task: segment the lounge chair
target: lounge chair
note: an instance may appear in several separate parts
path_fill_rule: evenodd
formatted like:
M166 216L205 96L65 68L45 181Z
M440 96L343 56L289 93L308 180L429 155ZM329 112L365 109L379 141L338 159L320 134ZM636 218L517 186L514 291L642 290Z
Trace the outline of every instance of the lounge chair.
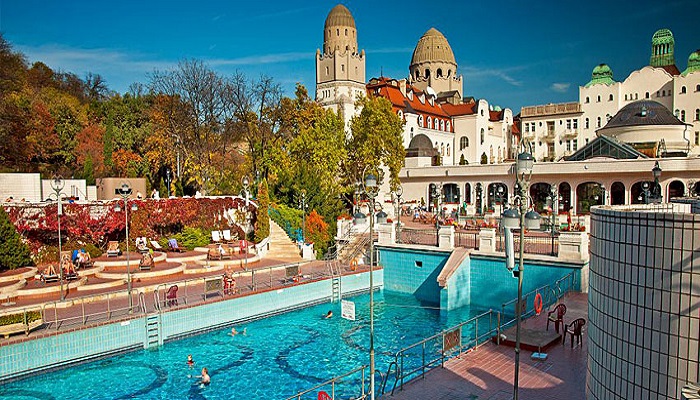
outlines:
M211 233L212 242L215 243L221 243L221 232L217 230L212 230Z
M168 290L165 297L167 306L174 306L178 305L177 295L178 287L177 285L172 285Z
M546 330L548 330L550 321L554 323L555 331L557 333L559 333L559 325L562 324L563 326L563 318L567 310L566 306L562 302L555 307L555 308L548 312L548 317L546 326Z
M222 233L224 243L230 244L234 243L236 239L231 237L231 231L229 230L223 230Z
M138 252L142 254L150 253L149 252L149 250L147 246L147 241L145 237L137 237L135 241L136 247Z
M168 245L169 251L174 252L185 252L186 250L182 248L180 248L178 244L176 239L172 238L168 240Z
M219 244L217 247L213 247L209 248L207 256L208 260L215 260L232 259L232 252L230 247L223 245Z
M145 253L142 257L139 264L139 269L142 270L149 270L153 268L154 267L154 263L153 256L149 253Z
M566 332L570 334L571 339L570 339L572 349L574 346L574 338L576 338L577 345L582 345L582 335L583 327L586 323L585 318L578 318L572 322L572 323L565 327L562 339L562 345L564 344L566 336Z
M164 250L162 246L156 241L155 240L151 240L150 243L153 250L163 252Z
M110 241L108 244L107 250L106 252L108 257L117 257L117 256L121 255L121 251L119 248L119 243L116 241Z
M44 269L40 275L40 280L44 282L45 283L58 282L60 278L58 272L57 274L56 269L54 265L49 265L48 267Z

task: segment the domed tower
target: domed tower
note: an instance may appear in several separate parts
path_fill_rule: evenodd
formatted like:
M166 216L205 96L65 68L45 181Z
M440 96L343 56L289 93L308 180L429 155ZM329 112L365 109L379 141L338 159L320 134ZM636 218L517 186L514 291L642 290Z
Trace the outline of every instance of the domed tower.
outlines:
M608 85L614 83L613 72L611 68L606 64L600 64L593 68L591 81L584 87L589 87L596 84L604 84Z
M365 51L358 52L357 33L355 22L351 13L344 5L338 4L331 10L326 19L324 27L324 37L323 52L316 50L316 100L327 108L331 108L342 113L347 124L354 112L354 103L357 96L365 94Z
M650 60L650 66L657 67L675 66L674 49L674 45L675 43L673 35L671 31L667 29L661 29L654 33L652 40L652 52Z
M457 91L461 99L463 93L462 82L462 76L457 76L457 65L454 55L448 42L444 35L434 28L431 28L420 38L413 53L411 63L409 67L410 75L410 83L421 90L425 90L428 86L434 89L437 93L453 91Z
M685 76L689 74L690 73L700 71L700 49L699 49L689 55L686 71L684 71L682 75Z

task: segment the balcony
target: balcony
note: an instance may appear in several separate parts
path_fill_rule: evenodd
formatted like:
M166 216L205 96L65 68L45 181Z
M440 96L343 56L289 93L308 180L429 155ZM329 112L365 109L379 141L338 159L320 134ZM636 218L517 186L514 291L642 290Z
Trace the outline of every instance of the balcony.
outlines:
M541 140L547 142L553 142L556 138L556 134L554 130L553 129L549 129L542 135Z
M521 118L532 117L536 117L556 115L579 113L581 112L581 105L577 102L572 102L568 103L551 104L543 105L522 107L521 112Z
M577 137L579 132L578 133L578 129L567 129L562 132L561 137L564 139L572 139Z

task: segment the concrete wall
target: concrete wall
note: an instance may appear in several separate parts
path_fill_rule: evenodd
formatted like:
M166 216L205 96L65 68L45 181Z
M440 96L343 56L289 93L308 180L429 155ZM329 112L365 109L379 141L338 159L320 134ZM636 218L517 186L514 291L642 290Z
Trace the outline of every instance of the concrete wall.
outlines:
M424 246L413 246L409 247L400 245L389 247L379 247L380 263L384 269L384 276L385 290L414 295L419 300L436 305L440 305L440 293L441 289L437 282L437 277L445 264L451 252L447 251L442 251ZM425 249L415 249L418 247L425 247Z
M145 198L151 194L146 192L146 178L101 178L96 180L97 194L97 200L111 200L120 197L115 191L125 182L131 186L132 192L130 198L136 198L138 193L141 193L142 197Z

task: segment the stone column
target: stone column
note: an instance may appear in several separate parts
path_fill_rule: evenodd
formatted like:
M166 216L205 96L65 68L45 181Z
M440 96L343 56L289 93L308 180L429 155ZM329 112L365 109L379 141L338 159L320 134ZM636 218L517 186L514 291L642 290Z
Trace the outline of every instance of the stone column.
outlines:
M589 260L588 239L588 233L584 232L568 232L564 231L560 233L559 240L559 250L558 257L565 260Z
M439 238L438 243L438 247L442 249L454 249L454 226L452 225L442 226L442 224L439 228L438 233Z
M482 228L479 233L479 251L486 252L496 252L496 233L495 228Z
M396 233L395 222L389 222L391 223L380 224L376 224L374 228L377 232L378 236L378 244L383 245L394 245L396 242Z

